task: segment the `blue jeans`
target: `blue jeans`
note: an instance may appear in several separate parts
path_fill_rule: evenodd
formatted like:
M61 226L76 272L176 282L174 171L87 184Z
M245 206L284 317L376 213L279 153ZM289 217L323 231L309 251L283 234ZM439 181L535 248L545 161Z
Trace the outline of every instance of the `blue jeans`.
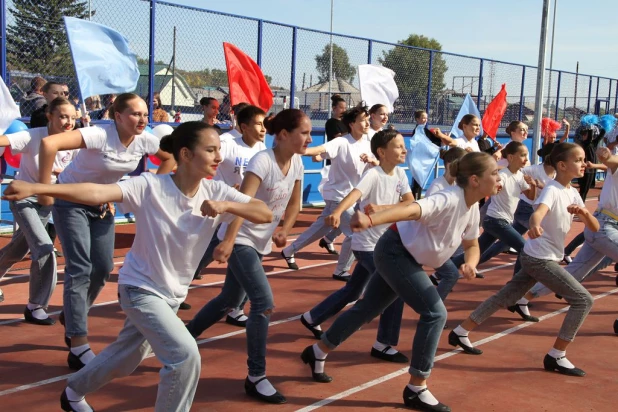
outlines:
M436 269L436 276L439 276L440 282L436 289L443 302L446 299L459 279L459 271L458 266L456 266L453 260L449 259L439 268Z
M192 336L197 337L205 330L225 316L229 311L238 307L242 301L246 291L251 302L251 306L246 327L249 376L261 376L265 374L266 368L266 341L270 316L274 308L273 295L261 262L263 256L250 246L235 244L229 259L225 280L220 294L205 305L186 326Z
M581 249L570 264L565 268L577 281L581 282L589 275L611 264L611 261L618 262L618 221L597 211L595 214L599 222L600 226L599 232L593 232L588 229L584 229L585 242ZM538 282L530 291L535 298L549 294L551 290Z
M340 202L335 201L325 200L326 205L318 219L295 240L292 244L293 253L297 252L306 246L325 236L331 241L336 237L336 230L326 224L325 219L333 212ZM339 230L345 235L335 271L335 274L349 270L354 260L354 256L351 249L351 240L352 232L350 226L350 220L354 212L353 207L341 213Z
M371 321L396 300L399 295L420 317L413 342L411 362L409 373L414 376L426 379L430 375L439 341L447 316L447 311L435 288L424 271L403 245L398 233L389 228L379 240L374 251L374 259L376 266L376 271L370 280L363 298L357 301L353 307L340 315L326 332L322 336L322 341L329 349L334 349L359 329L362 325Z
M21 261L30 249L32 262L30 268L29 293L29 303L47 307L57 281L56 260L53 250L53 243L45 227L51 215L51 206L43 207L37 203L35 196L21 200L8 203L18 227L11 240L0 252L0 280L14 264Z
M119 302L127 318L117 340L108 346L83 368L69 377L68 386L75 391L84 395L95 391L116 378L130 375L152 350L157 358L162 364L155 407L155 411L165 412L170 411L189 412L199 380L201 367L201 357L196 343L176 314L179 305L172 307L162 298L146 290L133 286L120 284L118 288Z
M347 304L358 299L366 288L371 276L375 271L374 257L373 252L359 251L353 251L357 261L356 267L347 283L340 289L334 292L309 311L314 325L319 325L342 310ZM386 345L397 346L398 342L404 302L400 299L397 299L385 309L380 318L377 337L377 341Z
M213 262L213 255L215 248L220 244L217 234L221 225L219 225L215 230L212 238L204 255L199 263L194 276L200 274L203 269ZM244 310L244 306L248 300L246 293L238 309Z
M514 221L512 225L516 232L523 236L529 229L529 220L534 210L530 204L520 199L514 216ZM483 253L479 263L483 263L487 261L508 249L509 246L503 241L499 240Z
M483 221L483 228L484 230L478 240L481 255L490 248L491 245L498 239L504 242L509 247L511 247L519 253L523 250L525 240L507 220L495 218L487 215ZM453 258L456 267L460 267L464 262L464 254L462 254ZM521 267L519 257L518 258L515 265L515 273L518 272Z
M108 212L101 218L102 212L99 206L89 206L61 200L56 200L52 211L57 233L62 243L65 256L64 295L63 293L66 336L71 337L88 336L87 323L87 316L89 309L92 305L107 281L113 268L114 238L114 216Z

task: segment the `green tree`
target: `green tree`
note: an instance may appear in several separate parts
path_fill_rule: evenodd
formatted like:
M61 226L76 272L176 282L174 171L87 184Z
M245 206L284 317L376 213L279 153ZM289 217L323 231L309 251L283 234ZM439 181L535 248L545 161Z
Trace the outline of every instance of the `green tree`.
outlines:
M73 66L62 17L67 16L82 18L88 18L88 7L86 1L74 0L13 0L13 6L8 8L16 21L7 27L7 60L10 68L43 75L70 76L74 73Z
M334 43L333 44L333 61L332 65L333 75L333 79L341 79L351 83L354 79L356 72L356 70L354 66L350 64L346 50ZM320 83L328 81L330 69L330 44L327 44L324 48L322 54L318 55L315 57L319 80Z
M395 79L404 105L411 104L418 108L423 107L426 101L429 77L430 52L426 50L416 50L403 47L395 47L389 51L385 51L379 61L383 66L392 69L396 74ZM431 96L435 103L435 97L445 88L444 78L448 68L441 53L433 53ZM411 34L407 39L397 42L404 45L439 51L443 48L437 40L420 35Z

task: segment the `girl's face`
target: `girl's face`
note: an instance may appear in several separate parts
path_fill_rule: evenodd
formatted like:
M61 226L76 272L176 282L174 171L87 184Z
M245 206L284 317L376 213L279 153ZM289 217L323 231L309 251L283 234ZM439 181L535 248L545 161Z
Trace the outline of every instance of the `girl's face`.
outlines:
M138 135L142 133L147 125L148 119L148 109L146 103L140 98L135 98L127 101L127 106L121 113L115 113L115 119L118 129L128 135Z
M420 117L416 119L418 125L424 125L426 124L428 120L428 116L427 113L422 113Z
M517 153L507 156L507 161L508 159L509 166L516 168L516 170L523 168L526 164L528 160L528 149L525 147L521 147Z
M266 132L264 125L264 115L259 114L254 116L248 124L241 124L242 135L250 142L263 142L265 138Z
M463 124L463 128L464 136L469 140L471 140L480 134L480 121L479 119L475 117L475 118L471 120L468 124Z
M220 145L221 145L218 133L212 129L201 130L199 142L191 153L188 148L183 148L181 151L181 158L186 159L193 170L198 170L203 177L211 177L215 175L218 166L222 159L220 151Z
M367 134L367 133L369 129L369 120L366 114L365 113L361 113L356 117L355 122L354 122L350 124L351 132L353 134Z
M407 151L405 147L405 142L403 137L400 133L397 136L389 141L386 148L379 148L378 153L380 156L380 161L386 163L397 165L405 162L406 155Z
M502 186L500 177L498 173L498 167L496 161L492 158L487 159L487 167L482 175L477 176L478 184L480 191L483 196L491 196L497 194L501 190Z
M312 143L311 132L312 128L310 119L306 116L303 116L298 126L290 132L283 130L279 133L277 145L285 148L291 152L297 154L304 154L306 151L310 143Z
M52 113L48 113L47 116L49 123L50 134L56 134L58 133L71 131L75 128L76 115L76 111L74 107L70 104L64 104L57 107Z
M337 105L332 108L332 117L340 120L343 114L347 109L347 103L344 101L340 101Z
M510 133L511 139L514 141L521 142L526 139L527 139L528 135L528 126L527 126L523 123L519 123L515 130Z
M216 117L219 112L219 102L216 100L211 100L208 105L204 106L203 107L204 117L208 119L211 119Z
M378 128L383 128L387 123L389 118L388 113L386 107L380 107L376 112L370 115L371 124L375 127Z
M565 174L570 178L583 177L586 169L585 155L584 151L580 146L570 151L567 161L558 162L558 171Z

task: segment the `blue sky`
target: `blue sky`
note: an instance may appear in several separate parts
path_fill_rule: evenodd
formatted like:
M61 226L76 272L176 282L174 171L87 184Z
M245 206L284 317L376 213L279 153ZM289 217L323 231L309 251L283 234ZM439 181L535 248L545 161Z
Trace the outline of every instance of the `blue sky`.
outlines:
M412 0L335 0L334 15L334 32L393 42L405 38L412 33L433 37L441 43L444 51L536 66L538 61L538 49L543 0L476 0L468 2L457 0L420 1ZM581 1L571 0L558 0L553 67L574 72L578 60L580 73L592 74L614 78L618 77L618 2L614 0L587 0L584 8ZM330 0L233 0L229 1L195 0L167 0L176 3L258 18L310 28L328 31L330 24ZM552 14L550 11L550 36ZM549 67L549 47L547 64Z

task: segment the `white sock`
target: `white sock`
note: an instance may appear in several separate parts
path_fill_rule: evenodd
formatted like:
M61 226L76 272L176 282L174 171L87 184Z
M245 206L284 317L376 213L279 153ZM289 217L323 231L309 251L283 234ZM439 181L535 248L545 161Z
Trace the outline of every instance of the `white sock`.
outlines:
M234 309L228 313L228 316L240 321L245 321L248 319L243 310L241 309Z
M84 396L76 392L69 387L66 387L65 392L66 390L67 398L70 403L72 409L77 412L91 412L94 410L90 406L86 401Z
M312 346L314 353L314 357L317 359L325 359L327 357L327 353L323 352L319 347L317 343ZM319 361L316 360L314 369L314 373L323 373L324 371L325 361Z
M566 357L566 351L561 351L554 348L552 348L548 353L548 355L556 359L559 366L570 369L575 368L575 367Z
M474 347L473 346L468 337L469 332L460 325L458 325L453 331L459 338L460 342L467 346L472 347Z
M426 404L433 405L437 405L439 402L431 393L428 389L419 394L418 396L421 401ZM427 386L417 386L409 384L408 383L408 388L410 388L413 392L418 393L423 390L427 388Z
M46 312L43 307L37 304L27 303L27 307L31 312L32 316L36 319L43 320L48 318L48 314Z
M87 349L90 349L89 343L75 347L71 347L71 351L74 355L79 356L83 353L83 354L80 359L80 361L84 364L86 364L90 362L95 356L94 352L91 350L87 351Z
M269 379L265 379L261 381L256 385L256 390L261 394L266 396L270 396L275 394L277 392L276 390L268 380ZM250 376L248 376L248 378L251 382L255 382L263 378L265 378L265 374L261 376L256 377Z
M530 316L530 312L528 307L527 305L529 301L527 299L523 298L522 298L516 302L516 303L525 315Z
M313 328L317 330L322 330L320 325L313 325L313 320L311 316L309 310L302 315L307 323L310 325L312 325Z
M374 348L379 351L383 351L385 348L389 347L389 348L386 352L387 355L393 355L397 353L398 353L398 351L388 345L382 343L378 341L377 341L373 344L373 348Z

